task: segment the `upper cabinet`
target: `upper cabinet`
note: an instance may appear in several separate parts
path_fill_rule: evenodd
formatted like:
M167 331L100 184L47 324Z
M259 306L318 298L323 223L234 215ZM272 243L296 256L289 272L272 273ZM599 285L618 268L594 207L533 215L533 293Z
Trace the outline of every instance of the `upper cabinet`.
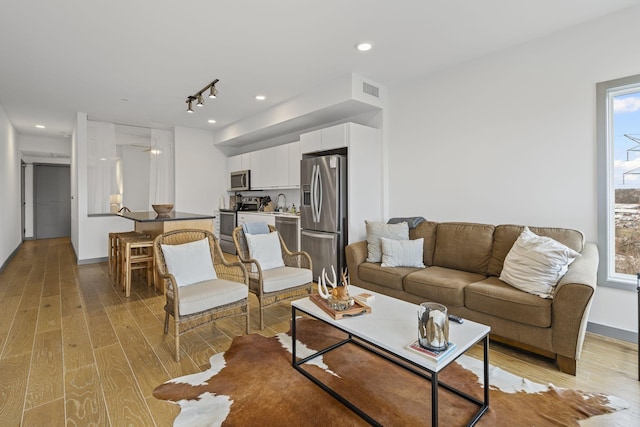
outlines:
M245 170L251 170L251 158L250 153L240 154L241 155L232 156L227 158L227 171L228 173Z
M295 188L299 187L300 177L300 162L301 158L300 149L300 141L295 142L231 157L227 158L227 166L228 172L249 169L251 170L251 188L258 190L262 189Z
M342 124L314 131L300 135L301 153L304 154L335 149L345 147L348 145L349 137L349 133L351 122Z

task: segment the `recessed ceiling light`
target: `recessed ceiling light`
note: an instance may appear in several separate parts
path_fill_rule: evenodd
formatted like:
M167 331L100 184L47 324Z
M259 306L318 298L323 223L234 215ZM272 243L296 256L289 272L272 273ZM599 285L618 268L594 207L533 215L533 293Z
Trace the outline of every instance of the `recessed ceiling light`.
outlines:
M262 95L257 95L256 94L255 99L261 101L266 99L266 96Z
M208 123L213 124L217 123L215 122L217 121L213 119L209 119L208 122Z
M373 45L372 43L367 41L363 41L356 44L356 46L355 46L358 51L364 52L368 51L372 49Z
M40 124L36 124L35 127L41 129L45 129L45 126Z

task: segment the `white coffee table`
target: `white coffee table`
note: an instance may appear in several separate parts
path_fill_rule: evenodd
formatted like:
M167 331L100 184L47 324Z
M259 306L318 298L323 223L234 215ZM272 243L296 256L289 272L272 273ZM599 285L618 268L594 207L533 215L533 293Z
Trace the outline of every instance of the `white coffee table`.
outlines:
M479 409L473 416L468 425L473 426L487 410L489 406L489 365L488 356L490 327L465 319L463 324L450 322L449 340L457 345L454 349L437 362L408 350L406 346L417 339L418 329L418 306L414 304L359 288L351 286L349 291L353 295L364 291L375 295L375 300L369 305L373 308L371 313L343 319L335 320L321 309L307 297L292 302L292 366L352 410L372 425L380 425L374 419L305 370L301 366L307 362L347 343L355 343L431 381L432 397L432 426L438 426L438 388L444 387L457 395L478 405ZM480 341L484 344L484 400L479 400L438 380L438 373ZM348 338L301 360L297 360L296 351L296 320L298 311L332 326L348 334Z

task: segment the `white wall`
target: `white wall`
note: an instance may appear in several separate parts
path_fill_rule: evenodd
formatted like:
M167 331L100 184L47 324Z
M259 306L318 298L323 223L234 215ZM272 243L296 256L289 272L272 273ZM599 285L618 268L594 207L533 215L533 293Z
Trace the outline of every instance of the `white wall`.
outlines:
M181 127L176 127L174 131L175 135L175 210L182 212L204 214L212 214L218 207L219 197L224 196L228 198L226 190L227 186L226 157L213 143L213 133L208 131Z
M637 24L640 20L640 7L636 7L515 48L502 51L393 88L390 93L389 137L387 141L388 162L389 216L421 215L436 221L462 221L568 227L582 230L589 241L597 241L597 189L595 119L595 84L599 82L640 73L640 57L637 53ZM637 330L635 294L601 287L597 290L590 318L592 322L629 331Z
M129 231L134 229L133 221L115 216L88 216L87 171L87 114L78 112L72 139L71 185L72 197L72 242L79 263L84 263L107 258L108 232Z
M17 135L3 108L0 105L0 200L2 204L0 211L0 268L7 261L13 252L21 244L21 181L20 162Z

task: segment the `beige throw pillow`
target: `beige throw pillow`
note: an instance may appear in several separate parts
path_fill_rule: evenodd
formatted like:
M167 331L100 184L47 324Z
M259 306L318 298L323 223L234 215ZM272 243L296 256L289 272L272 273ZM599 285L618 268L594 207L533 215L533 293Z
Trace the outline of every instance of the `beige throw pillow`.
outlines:
M366 230L367 234L368 252L367 262L372 262L376 263L382 261L382 253L381 238L383 237L396 240L409 240L409 230L407 221L396 224L388 224L377 222L370 222L365 220Z
M547 237L537 235L525 227L506 257L500 279L510 285L523 291L545 298L552 298L553 291L558 282L567 271L569 266L580 254L555 240Z

